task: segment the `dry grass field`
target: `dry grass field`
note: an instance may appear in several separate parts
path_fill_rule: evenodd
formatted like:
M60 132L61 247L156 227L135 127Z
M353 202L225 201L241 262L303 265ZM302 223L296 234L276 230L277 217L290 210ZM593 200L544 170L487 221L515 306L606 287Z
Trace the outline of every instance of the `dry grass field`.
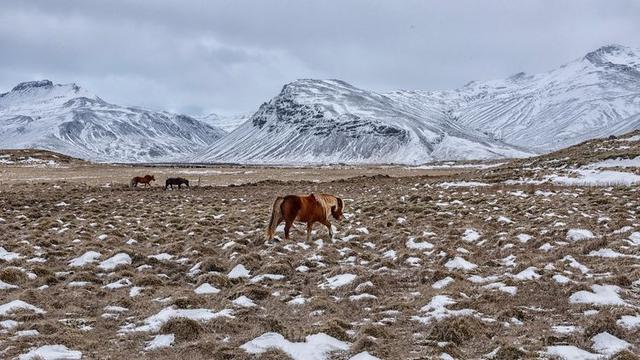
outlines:
M407 169L399 167L357 168L140 168L57 161L55 166L43 164L0 164L0 358L11 359L48 345L61 345L90 359L351 359L482 359L554 358L635 359L640 349L640 194L637 185L579 186L521 180L543 176L551 171L523 170L526 164L486 169ZM265 241L264 233L273 199L279 194L329 192L345 199L346 220L334 223L338 231L332 241L320 224L310 243L304 242L304 226L298 225L291 241ZM164 191L157 183L149 189L131 189L126 185L131 175L154 172L160 181L170 174L201 177L201 185L187 190Z
M385 175L397 177L418 176L423 175L434 176L453 175L468 172L478 166L494 166L483 164L468 164L457 166L446 165L434 167L371 166L367 167L357 166L274 167L229 165L209 166L197 165L183 166L136 166L101 164L94 164L42 150L0 150L0 183L8 185L28 183L32 184L56 182L65 182L85 184L89 186L120 187L127 185L132 177L153 174L157 181L152 185L163 186L165 178L179 176L189 179L192 185L213 186L237 185L268 180L321 182L363 176Z

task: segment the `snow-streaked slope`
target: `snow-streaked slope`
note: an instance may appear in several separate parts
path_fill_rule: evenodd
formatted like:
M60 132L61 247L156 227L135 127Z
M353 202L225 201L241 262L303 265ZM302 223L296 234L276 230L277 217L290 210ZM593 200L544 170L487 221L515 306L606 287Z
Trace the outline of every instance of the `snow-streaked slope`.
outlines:
M187 116L163 112L157 112L131 107L124 107L108 103L86 90L74 84L55 84L47 80L21 83L0 97L0 148L42 148L89 160L115 162L168 161L181 158L207 147L226 134L223 130L206 124Z
M316 163L392 163L415 164L438 160L483 159L524 156L552 151L593 138L625 133L640 128L640 51L617 45L605 46L549 72L532 75L520 73L506 79L471 83L459 89L443 91L398 91L382 94L360 89L338 80L299 80L284 86L281 93L263 105L250 118L209 115L201 121L186 116L112 105L76 85L54 85L48 81L22 83L0 98L0 148L39 147L86 159L104 161L170 161L293 164ZM227 135L220 127L233 131Z
M506 79L471 83L457 90L437 91L396 91L384 95L356 88L338 80L300 80L285 86L280 94L260 108L249 120L224 139L196 157L195 161L214 162L270 163L419 163L432 160L477 159L523 156L552 151L593 138L623 133L640 128L640 51L617 45L608 45L589 53L585 56L546 73L531 75L520 73Z
M267 103L263 104L250 119L209 149L191 160L201 162L269 163L276 164L326 163L395 163L414 164L439 159L479 159L528 156L528 152L492 139L482 133L462 128L437 106L430 106L359 89L339 80L312 80L304 79L285 85L280 94Z
M212 113L204 116L197 117L197 119L210 125L216 127L220 128L227 132L231 132L248 120L252 116L249 114L221 115Z
M640 51L617 45L608 45L589 53L585 56L546 73L531 75L520 73L503 80L471 83L460 89L452 91L425 92L418 94L425 103L434 103L436 98L460 125L481 131L508 143L525 147L534 151L547 152L575 144L592 138L624 133L639 128L640 100Z

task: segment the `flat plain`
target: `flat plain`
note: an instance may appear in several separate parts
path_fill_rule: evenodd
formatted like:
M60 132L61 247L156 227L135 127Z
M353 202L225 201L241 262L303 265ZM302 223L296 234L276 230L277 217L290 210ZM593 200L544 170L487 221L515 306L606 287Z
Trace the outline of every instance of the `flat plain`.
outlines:
M4 155L0 178L0 358L45 354L56 349L88 358L246 359L374 359L570 358L567 354L581 354L586 358L634 359L640 348L640 195L636 181L638 169L617 164L610 170L592 170L610 175L604 184L574 182L565 179L591 178L586 165L614 159L614 155L576 163L570 153L485 166L401 167L333 167L291 168L226 166L201 168L139 167L89 164L62 157L31 153L29 157ZM337 231L334 239L318 224L311 242L305 242L304 226L298 224L291 241L263 238L273 199L280 194L316 192L332 193L345 199L345 220L333 221ZM188 189L163 191L164 177L187 176L194 185ZM617 146L633 158L639 141L603 141L582 148ZM129 188L129 177L151 173L159 180L150 188Z

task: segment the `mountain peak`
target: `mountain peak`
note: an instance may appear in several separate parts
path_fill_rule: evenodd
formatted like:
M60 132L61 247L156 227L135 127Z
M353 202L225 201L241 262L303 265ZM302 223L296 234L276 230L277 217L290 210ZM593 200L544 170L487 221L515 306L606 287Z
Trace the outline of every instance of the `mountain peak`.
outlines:
M10 112L23 114L38 109L38 111L46 111L58 109L62 106L67 107L76 105L83 106L90 102L104 102L98 96L79 86L74 83L62 84L56 84L49 80L38 80L19 83L11 91L0 94L0 109L6 112Z
M354 88L354 86L342 80L336 79L317 79L305 78L303 79L298 79L294 81L288 83L283 86L283 90L292 89L325 88Z
M631 48L618 44L608 44L610 45L605 45L595 50L595 52L604 53L614 53L623 51L627 51L631 50Z
M52 81L48 80L44 79L46 80L42 80L32 81L22 82L15 86L12 90L14 92L22 91L35 88L50 88L54 87Z
M39 80L22 82L13 87L11 91L6 93L0 94L4 104L0 104L6 106L10 106L10 102L19 102L30 101L36 98L42 100L54 100L55 103L61 102L76 98L86 98L96 100L100 99L98 97L87 90L74 83L62 84L54 84L51 80Z
M612 64L625 65L636 65L640 60L640 55L637 50L626 46L615 44L609 44L601 47L585 55L584 59L594 64L599 65L610 63Z

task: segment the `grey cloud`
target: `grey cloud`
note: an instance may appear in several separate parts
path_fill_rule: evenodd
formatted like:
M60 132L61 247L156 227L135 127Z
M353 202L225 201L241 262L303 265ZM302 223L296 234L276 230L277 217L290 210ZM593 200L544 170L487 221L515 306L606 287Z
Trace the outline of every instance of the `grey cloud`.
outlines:
M437 89L458 87L469 81L504 77L520 71L532 73L548 70L609 42L640 47L640 4L635 1L566 0L488 1L375 1L356 0L342 1L265 0L261 1L159 1L155 0L71 1L4 1L0 18L0 89L7 90L17 82L46 77L57 82L76 82L110 101L159 109L190 112L216 111L226 113L250 111L277 93L284 83L300 78L340 78L359 86L380 91L399 89Z

